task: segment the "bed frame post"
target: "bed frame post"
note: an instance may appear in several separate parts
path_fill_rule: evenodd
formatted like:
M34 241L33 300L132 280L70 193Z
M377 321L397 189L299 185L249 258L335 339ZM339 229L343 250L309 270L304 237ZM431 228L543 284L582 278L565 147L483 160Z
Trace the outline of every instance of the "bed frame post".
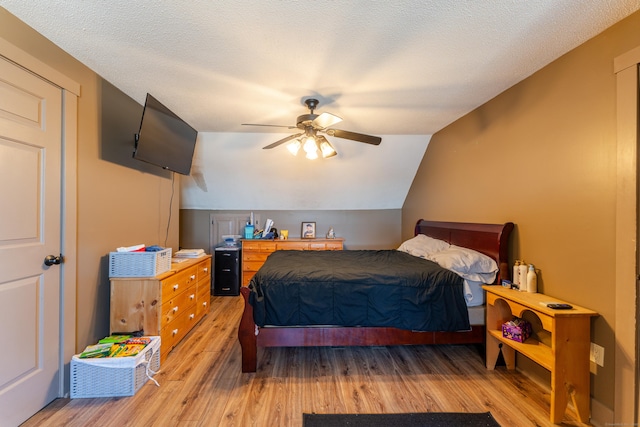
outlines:
M238 330L238 338L240 343L242 356L242 372L256 372L257 368L257 344L256 327L253 316L253 309L249 301L250 290L246 287L241 287L240 291L244 300L244 310Z

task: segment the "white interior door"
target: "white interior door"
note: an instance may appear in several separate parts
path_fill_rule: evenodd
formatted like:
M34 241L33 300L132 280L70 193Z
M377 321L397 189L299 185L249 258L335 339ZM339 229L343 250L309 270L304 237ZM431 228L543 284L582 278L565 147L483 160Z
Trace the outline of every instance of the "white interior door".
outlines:
M60 256L61 240L61 193L62 93L61 89L0 57L0 341L3 345L0 369L0 425L14 426L20 424L58 396L60 380L60 265L47 266L44 262L46 255Z

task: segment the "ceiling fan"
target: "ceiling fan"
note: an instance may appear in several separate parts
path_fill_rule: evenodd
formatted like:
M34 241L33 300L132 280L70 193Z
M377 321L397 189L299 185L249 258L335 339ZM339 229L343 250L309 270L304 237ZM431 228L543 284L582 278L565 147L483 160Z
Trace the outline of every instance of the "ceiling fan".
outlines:
M306 153L306 157L310 159L314 159L318 157L318 151L321 153L323 158L334 157L337 153L325 136L318 133L324 133L330 136L357 141L374 145L378 145L382 142L380 137L368 135L337 129L329 128L343 119L330 113L325 112L319 115L313 113L319 103L317 99L309 98L304 101L311 113L301 115L297 117L296 126L287 126L263 124L242 124L246 126L258 126L281 127L292 129L299 129L303 131L292 135L291 135L266 146L262 149L271 149L287 142L292 141L287 147L292 154L296 155L301 147Z

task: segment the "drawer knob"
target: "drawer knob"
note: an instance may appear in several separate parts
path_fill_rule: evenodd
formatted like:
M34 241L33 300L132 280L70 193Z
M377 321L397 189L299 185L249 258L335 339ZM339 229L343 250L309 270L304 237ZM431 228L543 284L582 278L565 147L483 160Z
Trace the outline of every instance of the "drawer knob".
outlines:
M179 286L179 284L175 284L173 287L174 291L177 290L178 290Z
M205 302L207 301L203 302L203 307L206 307L207 306L207 302Z
M209 271L209 270L206 266L203 270L205 273Z
M190 319L194 319L195 315L195 314L192 313L189 317Z
M191 294L189 298L191 300L193 300L195 298L195 294Z
M172 310L175 314L178 310L178 306L177 306L173 308Z
M189 278L191 278L191 280L195 280L196 276L197 275L193 275Z
M173 336L177 335L178 331L178 329L174 329L173 331L172 329L172 334Z

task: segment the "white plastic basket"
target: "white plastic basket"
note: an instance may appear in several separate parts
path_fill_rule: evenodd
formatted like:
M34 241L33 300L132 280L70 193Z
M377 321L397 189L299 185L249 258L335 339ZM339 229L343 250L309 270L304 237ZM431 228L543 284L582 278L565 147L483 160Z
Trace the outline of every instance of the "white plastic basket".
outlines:
M160 368L160 336L153 336L150 344L146 346L144 350L135 356L129 357L99 358L89 358L81 359L78 354L72 357L71 363L70 398L84 398L132 396L150 379L157 383L152 377Z
M171 247L157 252L111 252L109 255L109 277L152 277L170 270L171 266L172 251Z

